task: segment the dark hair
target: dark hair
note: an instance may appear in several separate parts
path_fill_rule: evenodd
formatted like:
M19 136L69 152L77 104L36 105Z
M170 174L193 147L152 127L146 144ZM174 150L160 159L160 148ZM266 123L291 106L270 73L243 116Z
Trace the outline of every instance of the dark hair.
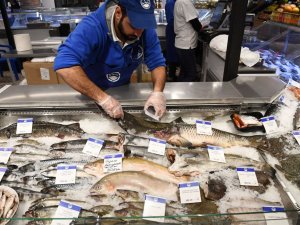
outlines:
M127 16L127 12L125 7L120 4L117 5L121 8L122 16L123 17Z

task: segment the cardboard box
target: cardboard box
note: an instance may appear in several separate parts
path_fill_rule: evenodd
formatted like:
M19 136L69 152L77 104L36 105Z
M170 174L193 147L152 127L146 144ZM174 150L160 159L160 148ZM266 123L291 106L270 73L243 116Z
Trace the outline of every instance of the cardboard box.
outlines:
M27 81L27 84L32 85L34 85L39 84L37 85L46 84L58 84L58 79L56 74L54 70L53 69L53 63L45 62L42 63L38 62L24 62L23 65L24 70Z

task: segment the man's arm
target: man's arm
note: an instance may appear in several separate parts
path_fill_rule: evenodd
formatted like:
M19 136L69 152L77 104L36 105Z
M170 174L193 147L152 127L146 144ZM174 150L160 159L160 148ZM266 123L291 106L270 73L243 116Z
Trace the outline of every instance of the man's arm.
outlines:
M151 71L152 80L153 84L153 91L156 92L163 92L165 84L166 78L166 72L165 67L161 66L159 66Z
M89 97L97 102L100 102L104 100L108 95L91 81L87 76L86 74L80 66L75 66L73 67L60 69L56 71L58 75L62 77L66 83L79 92Z
M58 75L62 77L66 83L79 92L89 97L94 100L97 104L101 106L108 115L113 118L123 118L124 115L121 104L115 99L109 95L105 93L102 89L97 86L91 81L83 70L80 66L74 66L74 67L59 69L56 71Z
M189 22L192 26L196 32L200 32L202 28L202 26L199 20L197 19L199 18L196 18L189 21Z

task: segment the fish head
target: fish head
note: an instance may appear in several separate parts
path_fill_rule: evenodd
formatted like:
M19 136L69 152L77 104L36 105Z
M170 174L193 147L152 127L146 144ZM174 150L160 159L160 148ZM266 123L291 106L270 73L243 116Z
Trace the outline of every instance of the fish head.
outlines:
M37 216L35 212L35 210L29 210L25 212L25 217L29 218L33 218Z
M90 190L90 194L93 195L102 195L109 194L114 192L114 185L110 181L103 178L94 185L92 187Z
M98 161L91 162L86 164L83 169L84 169L85 172L91 175L97 176L98 177L102 176L104 172L103 169L103 160L96 160Z

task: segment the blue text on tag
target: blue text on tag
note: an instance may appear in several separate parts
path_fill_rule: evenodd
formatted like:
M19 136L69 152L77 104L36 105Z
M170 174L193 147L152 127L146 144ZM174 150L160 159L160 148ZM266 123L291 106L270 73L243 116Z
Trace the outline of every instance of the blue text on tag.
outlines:
M181 183L179 184L179 188L186 188L198 186L201 184L198 182L189 182L187 183Z
M81 208L80 206L74 205L67 202L61 200L59 206L63 206L62 207L70 209L75 211L80 212Z
M105 155L104 158L105 159L119 158L123 158L125 156L123 154L119 153L120 154Z
M146 200L154 202L162 203L162 204L166 203L166 199L158 197L147 195L145 195L145 200Z
M242 172L255 172L255 169L250 167L239 167L235 170Z
M283 212L285 210L284 207L272 206L266 206L261 208L264 210L262 211L267 212Z

